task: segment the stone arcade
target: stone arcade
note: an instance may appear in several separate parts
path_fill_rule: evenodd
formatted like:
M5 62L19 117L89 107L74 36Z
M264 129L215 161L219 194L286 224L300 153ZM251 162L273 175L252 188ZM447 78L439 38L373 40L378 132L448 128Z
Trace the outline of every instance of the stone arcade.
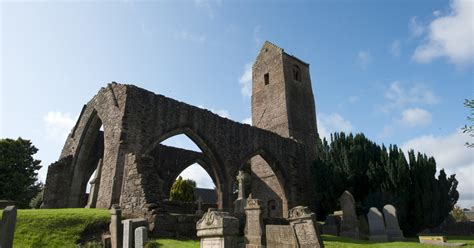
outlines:
M171 186L178 175L190 165L197 162L207 171L216 186L218 209L233 211L233 187L239 171L249 162L252 176L251 191L254 198L261 199L264 217L288 217L288 210L298 205L311 206L310 165L316 155L315 147L317 135L315 107L308 64L288 54L270 42L265 42L253 66L252 120L254 126L243 124L221 117L206 110L177 101L131 85L112 83L103 88L84 106L76 123L67 139L58 161L50 165L47 176L44 197L44 208L86 207L97 208L109 208L114 204L119 204L125 214L131 214L152 219L154 213L153 208L169 196ZM161 145L161 141L178 134L184 134L197 144L202 153ZM86 186L95 169L98 175L94 178L90 197L86 196Z

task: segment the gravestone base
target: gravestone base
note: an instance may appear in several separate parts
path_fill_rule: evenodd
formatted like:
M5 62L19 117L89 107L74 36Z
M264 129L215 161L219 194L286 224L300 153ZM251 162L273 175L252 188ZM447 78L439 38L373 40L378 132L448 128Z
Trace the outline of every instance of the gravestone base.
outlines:
M245 248L264 248L267 246L263 245L251 244L247 244L246 243Z
M266 228L266 241L267 247L272 248L270 247L287 248L292 248L297 247L297 243L292 229L289 225L267 225Z
M344 237L355 239L359 239L359 233L357 232L340 232L339 236Z
M238 246L238 241L237 237L233 236L226 236L224 237L209 237L201 238L200 245L200 247L205 248L233 248Z
M388 242L388 236L386 235L372 235L370 236L369 237L369 241L378 242Z
M337 226L334 225L330 226L323 225L322 228L322 233L325 234L331 235L338 236L338 233Z
M403 232L400 230L386 230L386 231L389 241L402 241L406 240L403 236Z

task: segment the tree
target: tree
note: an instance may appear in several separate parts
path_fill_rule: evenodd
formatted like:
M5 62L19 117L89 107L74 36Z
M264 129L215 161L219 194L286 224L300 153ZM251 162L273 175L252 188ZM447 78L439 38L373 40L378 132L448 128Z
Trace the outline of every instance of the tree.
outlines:
M20 138L16 140L10 139L0 139L0 199L6 199L16 201L20 208L27 208L31 199L42 189L42 184L37 181L37 172L42 166L40 165L41 161L33 158L33 156L39 150L34 146L32 145L31 141Z
M329 213L338 209L338 198L344 190L349 190L356 200L357 214L365 214L371 206L381 209L386 203L396 206L401 228L407 235L414 234L426 228L436 227L443 222L459 198L457 187L458 183L454 174L448 177L442 169L436 179L436 163L435 159L424 154L408 151L408 160L403 152L395 144L388 147L378 145L366 138L363 134L347 135L341 132L331 135L330 145L326 140L318 141L317 152L318 156L311 169L315 182L314 186L317 216L322 219Z
M468 219L465 213L461 207L457 205L456 204L450 214L457 222L467 221Z
M196 187L196 182L193 180L189 179L183 180L181 176L179 176L175 182L173 184L171 188L170 195L170 200L175 200L185 202L195 202L194 191Z
M474 123L474 100L465 99L464 105L468 108L470 109L470 113L468 117L467 116L467 120ZM464 133L468 133L470 137L474 137L474 124L470 124L472 125L466 125L462 128L463 132ZM466 142L466 146L472 148L474 148L474 143L472 143Z

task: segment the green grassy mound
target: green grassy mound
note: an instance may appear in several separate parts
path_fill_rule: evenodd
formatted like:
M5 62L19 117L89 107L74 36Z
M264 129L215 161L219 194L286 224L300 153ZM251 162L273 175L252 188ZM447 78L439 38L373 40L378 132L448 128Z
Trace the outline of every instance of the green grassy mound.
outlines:
M15 232L14 243L14 248L41 247L77 247L76 242L81 238L81 234L85 231L87 227L95 226L94 224L107 222L110 218L109 211L102 209L89 209L80 208L76 209L50 209L28 210L18 210L17 221Z

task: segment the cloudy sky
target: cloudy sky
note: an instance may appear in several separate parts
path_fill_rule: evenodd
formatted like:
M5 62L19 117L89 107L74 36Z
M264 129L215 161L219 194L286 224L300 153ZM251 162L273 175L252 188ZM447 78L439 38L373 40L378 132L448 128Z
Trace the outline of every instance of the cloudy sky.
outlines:
M448 173L456 173L461 194L460 203L463 207L474 206L474 150L463 146L470 139L459 130L465 124L468 111L463 105L464 98L474 99L474 2L467 0L443 1L348 1L210 1L206 0L184 1L100 1L68 2L56 1L20 2L0 1L0 137L21 137L29 139L40 149L36 157L44 162L39 177L44 180L48 165L58 158L66 136L74 124L82 107L100 88L112 81L133 84L188 103L210 109L218 114L240 122L250 122L251 66L264 41L269 40L310 64L314 95L316 100L319 132L326 137L333 131L361 132L378 143L397 144L405 150L414 149L434 156L439 168L445 168ZM197 166L192 166L183 173L195 178L200 186L212 187L209 177ZM185 147L193 147L186 139L174 138L166 143Z

